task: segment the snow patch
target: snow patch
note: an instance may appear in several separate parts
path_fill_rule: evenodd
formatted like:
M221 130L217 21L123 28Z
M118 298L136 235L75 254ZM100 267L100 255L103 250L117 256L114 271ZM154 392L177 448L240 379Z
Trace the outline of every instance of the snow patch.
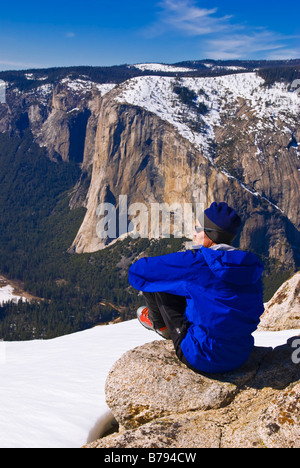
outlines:
M168 72L172 73L175 72L182 73L186 72L197 71L197 70L189 68L184 67L180 67L168 65L157 63L146 63L142 64L136 64L132 66L143 71L147 71L164 72Z
M34 80L43 81L49 78L47 77L49 76L44 76L38 77L32 73L25 73L25 78L28 80Z
M88 92L92 90L92 89L96 89L103 95L107 93L111 90L116 86L116 84L110 83L99 84L91 81L80 79L80 78L72 80L72 79L68 77L61 80L61 83L66 85L68 89L76 93Z
M247 69L247 68L239 66L220 66L210 63L203 63L204 66L212 70L221 70L238 71L246 71Z
M23 296L17 295L14 292L14 288L10 285L5 285L7 286L0 287L0 306L7 302L12 301L15 303L17 303L20 299L24 302L26 302L27 299Z

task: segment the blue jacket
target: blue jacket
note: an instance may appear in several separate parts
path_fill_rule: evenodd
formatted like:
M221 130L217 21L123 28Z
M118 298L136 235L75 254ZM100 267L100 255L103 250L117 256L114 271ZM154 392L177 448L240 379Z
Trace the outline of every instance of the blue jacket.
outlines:
M188 362L196 369L203 372L225 372L233 370L246 362L254 346L254 339L252 334L256 329L264 310L261 276L264 268L254 253L237 250L214 250L209 248L202 247L198 250L191 250L150 258L142 258L132 265L129 271L129 282L137 290L149 292L164 292L186 297L187 303L185 318L189 325L188 332L181 344L182 351Z

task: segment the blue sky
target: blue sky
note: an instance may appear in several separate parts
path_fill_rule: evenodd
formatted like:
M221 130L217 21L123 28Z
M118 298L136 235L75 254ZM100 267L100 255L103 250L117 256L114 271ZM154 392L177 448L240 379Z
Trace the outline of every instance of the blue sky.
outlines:
M79 65L114 65L126 63L156 62L173 63L185 60L208 59L279 59L300 58L300 2L287 0L283 2L266 0L254 0L247 2L232 0L138 0L81 0L21 1L2 3L0 11L0 70Z

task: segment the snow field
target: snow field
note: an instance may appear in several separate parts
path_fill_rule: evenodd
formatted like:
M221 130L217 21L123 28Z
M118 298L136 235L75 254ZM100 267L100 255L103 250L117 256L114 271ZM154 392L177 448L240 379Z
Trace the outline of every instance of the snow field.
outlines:
M135 320L110 326L99 326L89 330L46 341L40 340L21 342L0 342L0 395L1 407L0 430L0 448L79 448L86 443L96 439L102 431L112 421L112 416L105 402L104 386L106 378L113 364L117 360L128 350L160 337L142 327Z

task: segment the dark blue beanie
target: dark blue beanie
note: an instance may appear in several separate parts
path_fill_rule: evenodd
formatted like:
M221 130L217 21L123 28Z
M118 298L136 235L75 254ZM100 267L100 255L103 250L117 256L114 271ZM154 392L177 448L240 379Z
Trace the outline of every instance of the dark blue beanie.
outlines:
M216 243L225 243L230 244L235 238L242 223L241 219L233 208L229 207L226 202L221 202L219 203L213 202L209 208L204 211L204 228L216 229L213 231L205 231L208 237Z

